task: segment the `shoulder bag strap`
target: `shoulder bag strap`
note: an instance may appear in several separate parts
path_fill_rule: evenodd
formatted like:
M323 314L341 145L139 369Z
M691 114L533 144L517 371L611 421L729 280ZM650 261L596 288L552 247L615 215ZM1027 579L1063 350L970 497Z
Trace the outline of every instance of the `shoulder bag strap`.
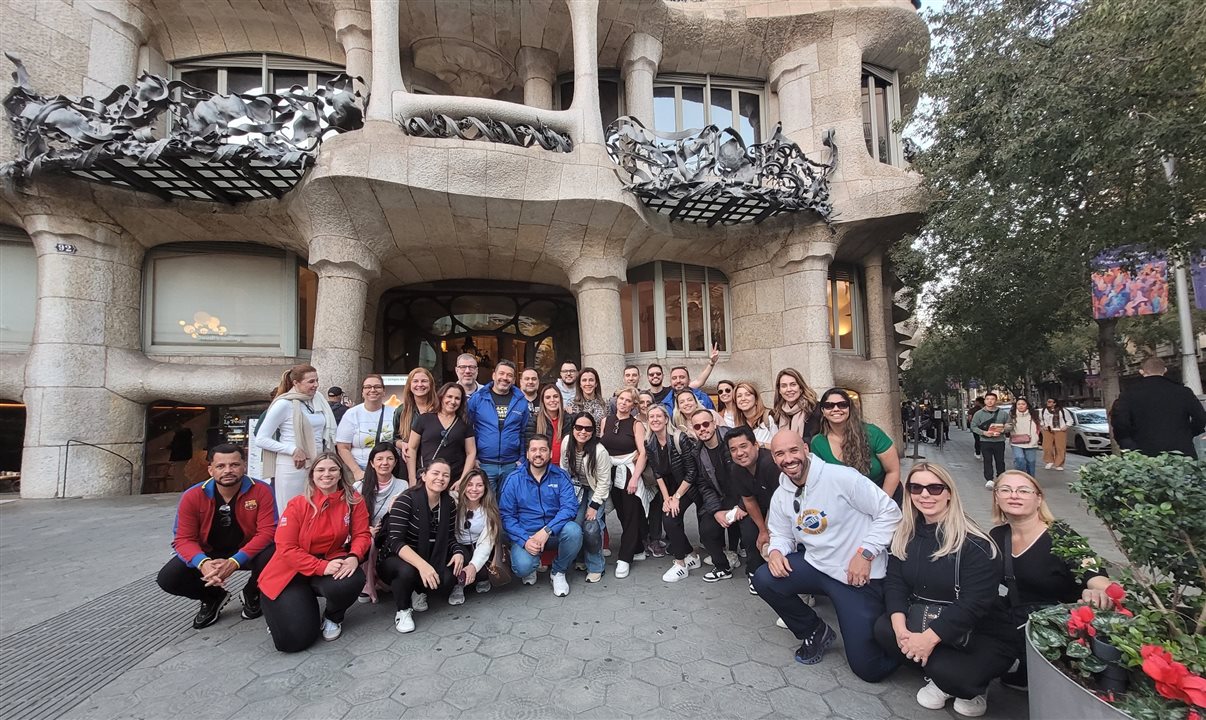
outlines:
M385 409L386 406L383 405L379 415L379 419L375 434L375 438L374 445L380 443L381 435L381 430L383 426L383 422Z
M1008 591L1008 599L1011 607L1016 607L1019 601L1015 575L1014 574L1012 550L1012 529L1007 527L1004 540L1001 549L1004 555L1004 581Z
M960 547L956 554L954 576L955 574L954 582L955 600L958 601L961 593L961 560L962 548Z
M429 463L435 459L445 443L448 436L459 420L459 417L454 416L454 420L442 433L441 440L434 451L431 457L428 461Z

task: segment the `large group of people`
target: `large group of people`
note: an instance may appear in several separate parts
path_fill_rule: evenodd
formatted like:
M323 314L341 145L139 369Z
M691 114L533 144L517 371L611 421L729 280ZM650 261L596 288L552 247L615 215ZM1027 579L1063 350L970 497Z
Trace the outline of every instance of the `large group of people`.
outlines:
M685 366L671 368L667 387L659 364L644 369L649 386L640 388L641 369L630 365L611 395L597 371L567 360L554 383L541 384L538 373L499 359L488 382L479 386L474 355L457 358L457 381L439 386L426 369L411 373L401 407L385 406L383 377L372 373L362 380L363 402L346 410L339 422L317 394L316 369L302 364L288 370L255 435L265 459L264 480L247 478L245 449L221 444L208 451L211 478L183 493L177 514L173 557L158 574L164 591L201 601L193 627L213 625L230 596L225 583L236 570L251 571L242 593L242 618L264 617L276 649L291 653L340 636L345 616L355 605L393 596L395 630L408 634L436 595L457 606L512 577L529 586L546 570L555 596L566 597L578 571L586 583L628 578L636 563L665 556L663 582L727 581L743 568L748 591L762 599L801 643L794 658L802 664L817 664L840 633L850 670L867 682L880 682L903 664L918 664L926 681L917 694L919 705L938 710L953 698L955 712L974 718L986 710L986 687L997 676L1014 686L1026 684L1020 625L1029 609L1079 598L1102 603L1106 578L1066 564L1052 552L1052 538L1071 530L1054 522L1033 471L1040 429L1060 420L1015 404L1012 412L998 410L991 395L975 418L992 487L994 528L984 531L969 516L950 473L937 463L915 463L904 478L891 435L863 419L856 393L837 387L817 393L794 368L778 372L769 403L751 381L717 382L718 403L699 388L717 364L715 354L694 382ZM1004 438L1010 431L1034 437L1015 452L1026 467L1003 468ZM812 608L817 598L829 598L838 619L834 629ZM615 512L619 535L608 535L607 515Z

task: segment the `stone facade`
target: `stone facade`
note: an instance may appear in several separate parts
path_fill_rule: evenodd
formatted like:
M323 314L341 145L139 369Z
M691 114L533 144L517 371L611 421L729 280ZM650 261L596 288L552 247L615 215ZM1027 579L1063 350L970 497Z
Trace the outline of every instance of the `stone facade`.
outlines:
M146 404L161 398L212 404L260 399L294 357L150 355L143 349L144 257L149 248L170 243L219 241L261 244L295 252L319 277L312 361L323 384L350 387L382 358L377 313L381 294L400 285L449 279L514 280L566 287L577 299L583 361L617 379L625 360L619 297L630 268L656 259L713 267L729 277L733 337L712 379L750 379L767 391L778 368L795 366L815 388L844 384L862 394L868 419L888 429L899 426L889 245L917 226L923 205L917 174L874 160L865 148L859 70L867 62L896 71L905 112L915 102L902 81L916 71L927 31L909 0L803 1L538 0L534 2L397 3L384 0L303 1L246 9L241 3L163 0L9 0L0 46L23 59L39 92L102 96L145 69L165 75L175 61L231 53L277 53L342 65L371 91L365 128L327 140L307 177L284 198L224 206L204 202L166 201L127 190L45 175L0 195L0 222L28 233L37 253L38 292L34 339L26 352L0 355L0 397L22 400L28 409L21 493L31 497L136 493L142 474ZM742 77L765 83L764 134L776 124L810 156L819 154L823 132L833 129L840 153L831 188L837 216L831 229L810 213L784 214L762 223L712 227L675 221L651 211L624 189L603 144L599 88L600 68L619 74L627 113L652 124L654 79L667 73ZM476 141L411 137L401 132L394 118L432 113L542 124L574 138L569 154ZM829 266L834 260L858 265L865 294L865 353L833 352L826 310ZM73 438L100 446L71 453L70 467L64 467L64 445ZM573 102L557 110L555 87L574 81ZM0 132L0 163L17 153L11 136ZM74 255L55 251L64 241L79 248Z

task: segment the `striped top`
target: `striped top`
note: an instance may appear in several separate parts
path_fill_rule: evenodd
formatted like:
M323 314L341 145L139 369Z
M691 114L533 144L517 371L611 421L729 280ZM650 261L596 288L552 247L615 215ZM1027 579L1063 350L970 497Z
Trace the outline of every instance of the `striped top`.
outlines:
M434 510L429 507L414 507L415 493L403 492L394 502L385 520L386 536L386 547L391 555L397 555L403 546L408 546L418 552L420 547L418 513L428 513L429 529L428 543L429 553L437 547L441 519L446 523L447 559L458 553L467 558L466 550L456 540L454 505L449 497L447 502L442 501ZM448 513L448 518L442 518L440 513Z

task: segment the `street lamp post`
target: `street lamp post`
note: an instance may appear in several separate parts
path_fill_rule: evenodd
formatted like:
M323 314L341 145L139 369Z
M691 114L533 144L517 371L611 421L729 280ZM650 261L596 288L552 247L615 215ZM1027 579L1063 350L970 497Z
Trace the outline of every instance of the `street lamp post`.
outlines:
M1188 289L1188 275L1183 258L1175 258L1174 263L1174 271L1177 313L1180 333L1180 345L1182 382L1198 396L1204 395L1197 359L1196 344L1193 331ZM1166 178L1170 185L1175 187L1177 183L1176 166L1176 157L1166 154L1163 159L1163 166Z

